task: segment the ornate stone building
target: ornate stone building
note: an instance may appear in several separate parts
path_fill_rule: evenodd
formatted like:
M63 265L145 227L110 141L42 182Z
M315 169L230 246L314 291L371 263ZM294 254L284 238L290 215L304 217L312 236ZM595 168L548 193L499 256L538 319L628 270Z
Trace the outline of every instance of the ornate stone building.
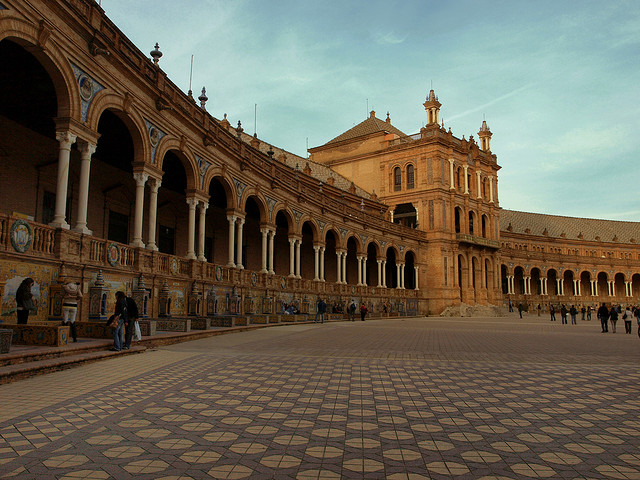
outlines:
M123 289L143 300L145 316L277 313L282 303L297 303L302 312L313 311L319 295L334 303L363 300L376 313L386 305L393 313L430 314L459 303L500 304L507 299L568 299L567 284L588 272L589 298L580 282L576 301L638 298L640 263L636 222L605 229L594 221L547 216L546 236L533 215L499 209L496 158L490 151L491 133L484 122L476 140L456 137L437 123L441 105L432 90L424 103L428 120L418 134L408 136L374 115L325 145L311 149L309 160L291 154L244 133L241 126L208 114L204 89L197 99L176 87L161 69L161 52L158 44L148 55L138 50L93 0L0 1L0 60L5 67L0 78L0 157L5 174L0 180L0 292L3 315L13 316L15 288L26 275L35 278L39 319L56 318L60 309L59 284L64 278L82 281L85 294L80 317L99 316L112 308L113 292ZM573 230L582 221L603 232L596 238L586 226ZM558 290L547 289L561 276ZM568 227L556 229L557 220Z

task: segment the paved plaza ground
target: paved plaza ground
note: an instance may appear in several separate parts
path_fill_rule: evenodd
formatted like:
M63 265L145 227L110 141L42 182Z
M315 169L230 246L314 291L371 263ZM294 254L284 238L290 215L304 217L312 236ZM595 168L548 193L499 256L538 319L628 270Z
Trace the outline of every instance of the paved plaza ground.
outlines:
M365 478L376 479L508 479L531 478L580 479L640 479L640 340L634 325L633 335L625 335L623 321L618 322L618 333L601 334L598 321L564 325L538 316L501 318L414 318L281 326L225 335L159 348L143 354L117 358L0 386L0 478L33 479L303 479Z

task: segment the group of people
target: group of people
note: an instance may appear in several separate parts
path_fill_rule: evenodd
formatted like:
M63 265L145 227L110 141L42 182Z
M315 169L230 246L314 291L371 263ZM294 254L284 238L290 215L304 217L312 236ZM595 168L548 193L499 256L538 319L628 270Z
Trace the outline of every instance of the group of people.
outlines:
M107 323L112 329L114 345L110 350L115 351L127 350L130 349L134 331L136 327L137 320L139 315L137 305L133 298L129 297L122 291L118 291L115 295L116 299L114 314L108 319Z
M282 307L282 313L285 314L292 315L299 314L300 312L297 306L293 303L288 304L283 302Z
M609 333L609 323L611 326L611 332L616 334L616 326L617 322L620 317L624 320L626 334L632 334L632 323L635 318L638 328L638 336L640 337L640 306L627 306L624 311L620 305L612 305L609 309L604 302L597 311L597 315L600 320L602 329L602 333Z
M562 324L567 324L568 322L567 316L571 316L571 324L577 324L577 317L578 313L581 313L581 320L584 321L584 320L591 321L592 310L591 306L585 307L581 305L580 312L575 305L571 305L569 309L563 303L560 307L550 304L549 309L550 317L551 321L556 321L556 312L559 311L561 318ZM540 305L537 306L540 308Z
M325 317L326 312L328 307L325 301L320 297L319 297L317 302L316 315L314 319L314 323L324 323ZM355 302L356 301L352 301L348 307L347 312L349 316L350 321L355 321L355 317L357 309ZM361 321L365 321L368 309L363 301L359 308L360 315ZM342 313L342 311L338 312L334 309L333 313Z

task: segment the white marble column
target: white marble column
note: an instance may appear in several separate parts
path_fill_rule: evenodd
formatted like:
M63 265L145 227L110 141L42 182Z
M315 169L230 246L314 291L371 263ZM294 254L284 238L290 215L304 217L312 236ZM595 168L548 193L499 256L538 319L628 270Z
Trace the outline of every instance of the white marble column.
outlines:
M336 283L341 284L342 282L342 273L341 275L342 269L342 256L340 251L336 251L336 255L337 259L336 263L337 265L336 279Z
M382 263L382 286L383 288L387 288L386 279L386 260L383 260Z
M419 290L419 268L418 266L414 266L415 282L415 290Z
M289 237L290 253L289 263L290 267L289 277L295 278L295 245L296 241L293 237Z
M398 263L396 263L396 269L397 283L396 288L399 289L401 288L401 279L400 268L400 264Z
M325 269L324 271L325 265L325 251L326 247L321 245L320 250L320 266L319 264L320 270L320 281L324 282L325 280Z
M531 294L530 289L530 277L524 277L524 293L525 295L529 295Z
M79 143L79 149L81 156L81 166L79 188L79 200L77 217L77 221L73 230L80 233L90 235L93 233L87 226L87 219L89 192L90 169L91 155L96 151L96 145L86 142Z
M450 190L455 190L454 171L454 162L453 158L449 158L450 170Z
M75 143L77 136L68 132L56 132L56 140L60 143L59 150L57 178L55 212L53 221L49 225L56 228L70 229L70 227L66 220L66 208L68 181L71 145Z
M480 171L476 171L477 183L477 198L482 198L481 178L481 176Z
M198 258L199 261L206 262L207 260L205 256L205 250L206 216L206 211L208 208L208 203L204 202L200 202L199 223Z
M231 268L235 268L235 257L234 253L235 239L235 230L236 216L232 215L227 215L227 219L229 224L228 239L228 261L227 266Z
M346 251L342 253L342 275L343 279L342 284L347 284L348 283L347 278L347 267L346 269L347 263L347 255L348 253Z
M301 246L302 240L300 239L296 239L296 278L300 279L301 278Z
M236 259L236 268L240 269L244 269L243 262L243 251L242 247L243 241L243 227L245 220L244 218L238 217L236 221L238 230L236 240L237 244Z
M275 274L274 267L274 242L276 231L274 230L270 230L268 235L269 239L268 238L269 243L268 262L268 274Z
M405 280L405 263L401 263L403 264L400 264L400 269L399 284L401 289L405 289L404 278Z
M580 288L579 281L578 281L574 279L573 282L574 291L574 295L580 296Z
M268 253L268 239L269 229L262 227L264 228L260 228L262 242L261 243L261 268L260 273L268 273L267 265Z
M314 254L314 276L313 280L315 281L319 281L320 280L319 273L319 252L320 246L316 245L313 246Z
M367 260L368 260L367 256L363 256L362 259L362 286L368 286L367 277Z
M196 259L195 250L195 230L196 212L196 208L199 201L195 198L187 198L186 201L189 207L188 220L188 238L186 258L189 259Z
M156 238L157 207L158 191L162 180L151 177L149 181L150 190L149 203L148 238L146 248L153 251L157 251Z
M145 246L142 240L143 220L144 198L144 191L146 182L149 177L149 175L143 172L134 172L133 176L136 183L135 206L134 226L133 239L130 245L135 247L144 248Z
M363 257L359 256L357 256L357 286L361 286L362 284L362 263Z
M625 281L625 290L626 288L625 296L627 297L631 297L632 295L632 282L628 281Z
M378 283L377 287L382 287L382 260L377 259L377 263Z

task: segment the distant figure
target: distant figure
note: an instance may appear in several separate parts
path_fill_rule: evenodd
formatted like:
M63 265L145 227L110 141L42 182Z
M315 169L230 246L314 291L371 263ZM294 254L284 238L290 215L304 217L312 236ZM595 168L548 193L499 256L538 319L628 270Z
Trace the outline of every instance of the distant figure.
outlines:
M518 309L519 317L522 318L522 312L524 308L522 304L523 303L519 303L518 305Z
M540 318L541 312L541 306L539 303L537 306L537 314Z
M34 280L28 276L20 284L16 292L16 302L17 324L27 324L29 313L34 307L33 296L31 289L34 284Z
M555 314L555 308L552 303L551 305L550 303L549 308L549 309L551 321L556 321Z
M622 318L623 318L625 325L625 333L630 334L631 334L631 325L633 314L631 311L629 306L627 306L624 313Z
M586 310L584 306L584 304L581 308L581 320L583 321L585 320L585 316Z
M122 337L124 324L128 321L128 317L126 296L124 292L118 291L116 294L116 302L113 321L113 332L114 346L109 350L121 352L123 346Z
M597 316L600 320L601 322L602 332L600 333L607 333L608 331L608 325L609 311L604 303L603 303L597 312Z
M612 333L616 333L616 325L618 318L618 308L614 306L612 306L610 311L609 314L609 318L612 328Z
M324 324L325 311L326 313L327 306L323 299L319 297L317 305L317 310L316 315L313 323L317 323L319 318L322 324L323 322Z
M363 302L360 307L360 309L361 321L365 321L365 318L367 314L368 310L364 303L365 302Z
M577 321L576 317L578 312L575 306L573 305L572 305L569 312L571 316L571 320L573 326L574 325L578 322Z
M63 325L70 323L70 332L74 343L77 342L77 330L75 322L76 320L78 304L79 299L82 298L82 293L79 282L68 282L63 287L63 292L64 292L62 309L63 319Z
M587 321L591 321L591 318L592 310L591 306L588 306L587 309Z
M509 298L508 307L509 312L513 312L513 306L511 301Z
M567 324L567 309L565 305L563 304L562 303L560 312L561 314L561 318L562 324Z
M356 307L355 302L352 301L348 309L349 320L351 321L355 321L355 319Z

